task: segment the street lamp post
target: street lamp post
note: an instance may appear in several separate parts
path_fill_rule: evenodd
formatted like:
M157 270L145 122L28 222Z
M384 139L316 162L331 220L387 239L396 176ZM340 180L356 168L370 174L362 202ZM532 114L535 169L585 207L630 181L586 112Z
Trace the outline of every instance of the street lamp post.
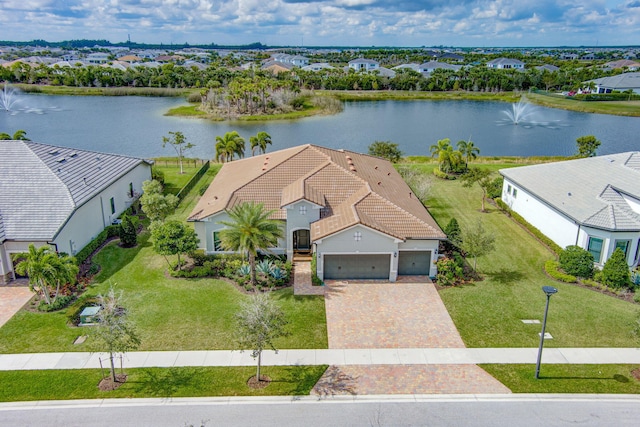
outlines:
M541 362L542 352L544 341L547 317L549 305L550 297L554 294L558 292L558 290L551 286L543 286L542 289L545 294L547 298L541 334L536 367L535 378L539 380L539 375Z

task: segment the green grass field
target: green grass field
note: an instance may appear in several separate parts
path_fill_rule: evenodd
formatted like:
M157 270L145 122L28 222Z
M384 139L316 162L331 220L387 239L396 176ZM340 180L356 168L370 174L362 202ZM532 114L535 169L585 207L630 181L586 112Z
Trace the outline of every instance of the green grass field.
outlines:
M533 103L547 107L589 113L607 114L629 116L640 116L640 101L580 101L572 99L568 99L562 96L550 96L531 93L526 95L527 99Z
M640 381L634 377L632 371L640 368L636 365L577 365L555 364L542 364L540 372L540 379L535 379L535 365L521 364L505 365L489 364L491 365L479 365L515 393L599 393L636 394L640 393Z
M547 285L555 286L559 291L551 300L547 330L554 338L545 345L553 347L633 347L640 343L632 331L640 308L637 304L628 303L584 288L551 280L543 273L543 262L555 256L518 224L488 203L488 213L480 213L482 192L478 187L463 188L459 181L444 181L433 177L431 195L426 204L440 225L444 226L454 216L463 228L470 226L477 220L481 220L486 230L493 234L496 240L496 251L478 261L478 268L484 277L483 281L442 290L440 294L466 345L472 347L537 347L540 325L521 323L522 319L542 319L546 298L540 287ZM492 170L499 169L499 165L491 165Z
M97 386L106 371L85 369L81 370L7 371L0 372L0 402L19 401L88 399L127 398L203 397L208 396L262 396L285 395L308 395L315 384L326 369L327 365L317 366L263 367L260 374L270 376L271 382L266 388L254 389L247 386L246 381L256 373L255 367L193 367L171 368L135 368L127 369L125 364L124 372L128 375L128 380L115 391L100 391Z

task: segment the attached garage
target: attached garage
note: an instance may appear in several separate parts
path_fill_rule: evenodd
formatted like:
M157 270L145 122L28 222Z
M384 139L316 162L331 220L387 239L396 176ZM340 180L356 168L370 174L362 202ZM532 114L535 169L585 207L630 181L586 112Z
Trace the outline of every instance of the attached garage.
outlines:
M344 280L345 279L389 279L390 271L390 254L360 254L356 255L324 255L324 279Z
M427 276L430 274L431 262L431 251L399 251L398 272L399 275L423 275Z

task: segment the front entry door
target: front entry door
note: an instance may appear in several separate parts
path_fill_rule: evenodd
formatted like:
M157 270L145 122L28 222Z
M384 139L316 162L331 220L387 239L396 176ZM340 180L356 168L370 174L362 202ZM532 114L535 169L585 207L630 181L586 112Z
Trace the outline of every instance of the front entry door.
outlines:
M293 244L294 250L306 251L310 250L310 234L309 230L302 229L294 231L293 236Z

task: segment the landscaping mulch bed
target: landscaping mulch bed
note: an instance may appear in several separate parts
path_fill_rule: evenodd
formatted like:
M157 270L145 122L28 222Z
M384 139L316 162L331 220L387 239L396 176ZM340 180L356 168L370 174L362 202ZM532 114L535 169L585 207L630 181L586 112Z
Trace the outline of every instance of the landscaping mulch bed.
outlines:
M118 388L127 381L127 374L116 374L116 380L114 383L112 376L110 375L102 379L98 385L99 390L104 391L112 391Z
M631 371L631 375L637 380L640 381L640 368L637 368Z
M250 388L255 389L261 389L265 388L270 384L271 380L271 378L265 375L260 375L260 379L258 382L257 377L258 376L253 375L247 382L247 384Z

